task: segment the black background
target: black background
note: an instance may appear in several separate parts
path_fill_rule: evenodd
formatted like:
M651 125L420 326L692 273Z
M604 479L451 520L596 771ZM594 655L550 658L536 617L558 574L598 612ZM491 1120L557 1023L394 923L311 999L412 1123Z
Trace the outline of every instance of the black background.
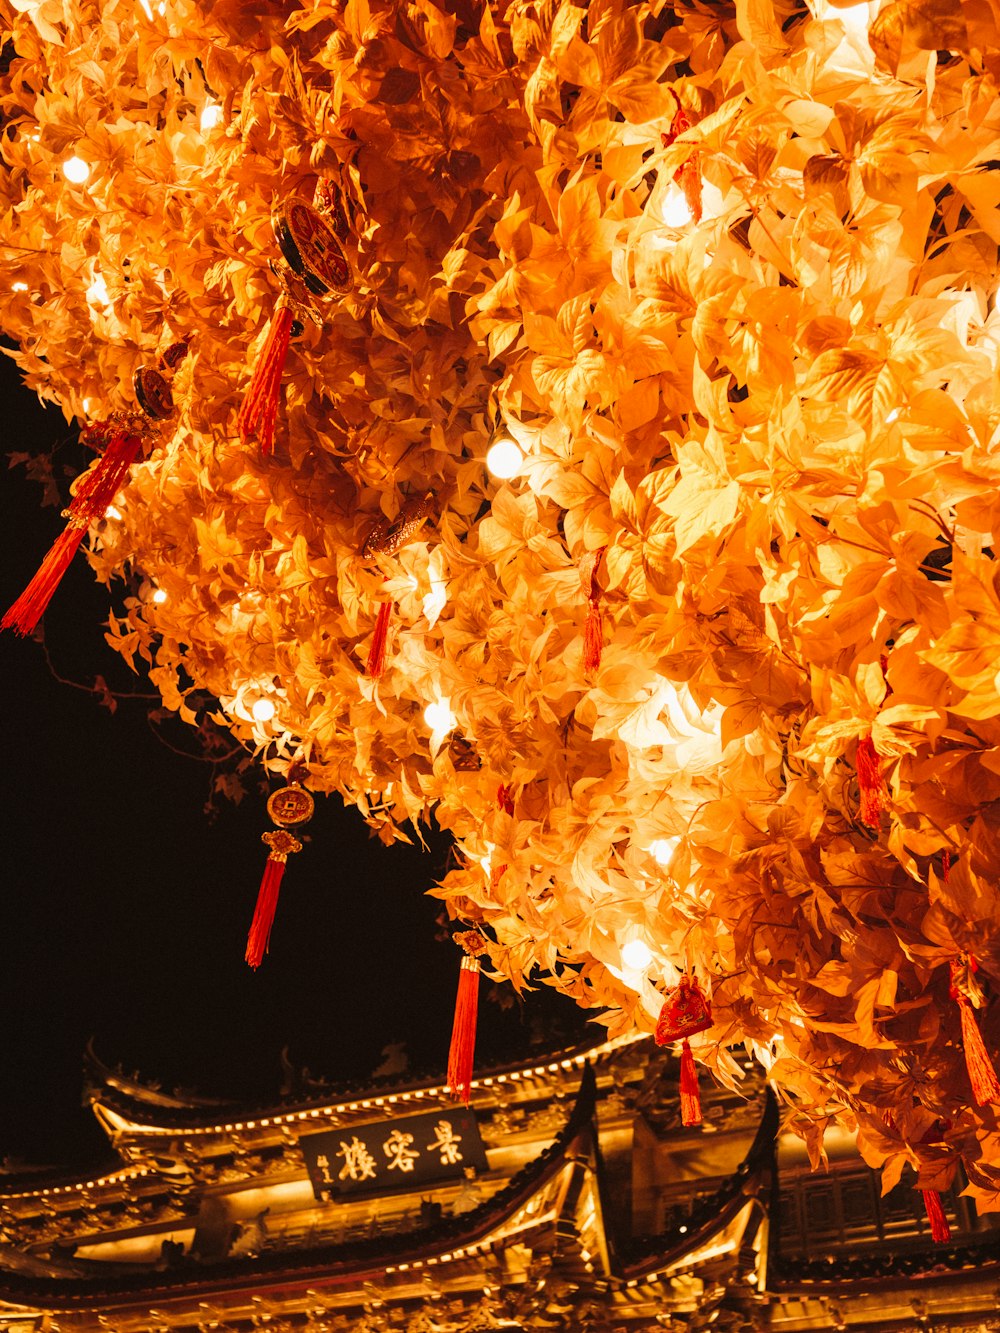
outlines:
M132 674L103 640L102 623L127 593L123 584L101 588L80 553L42 621L45 644L0 633L4 769L0 934L4 994L0 1153L10 1167L33 1164L78 1166L108 1156L107 1141L81 1102L83 1050L91 1037L99 1058L161 1084L249 1102L273 1098L282 1082L280 1053L286 1046L291 1065L336 1082L368 1076L380 1063L387 1042L405 1041L412 1069L444 1070L460 954L440 928L441 903L424 895L446 868L448 842L438 833L429 849L381 845L339 797L319 801L304 851L289 862L268 957L255 975L242 958L263 862L264 793L254 785L238 806L222 800L214 820L205 814L212 772L204 762L175 753L157 738L148 717L153 701L120 699L113 714L93 687L100 674L114 691L149 693L150 683ZM0 470L3 518L0 599L4 608L20 593L62 525L57 507L41 507L43 489L5 459ZM521 1006L510 989L483 986L479 1056L514 1056L542 1033L550 1046L580 1033L578 1010L545 987ZM69 479L88 461L71 425L20 385L17 368L0 356L0 418L5 455L57 448L55 469L65 503ZM165 729L172 746L197 752L193 735L175 719Z

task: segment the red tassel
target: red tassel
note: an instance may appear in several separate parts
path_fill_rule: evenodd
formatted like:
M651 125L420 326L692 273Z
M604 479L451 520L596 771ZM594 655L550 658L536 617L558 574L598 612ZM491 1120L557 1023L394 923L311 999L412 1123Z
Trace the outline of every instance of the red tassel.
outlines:
M302 850L302 844L286 827L305 824L314 813L314 800L294 777L290 785L271 794L267 802L268 813L278 828L260 835L270 851L259 890L253 918L248 935L245 957L248 964L255 969L259 967L269 947L269 942L287 857ZM290 774L298 767L293 765Z
M13 630L20 635L29 635L34 631L71 562L87 528L70 522L50 548L41 565L23 592L7 611L0 622L0 628Z
M963 956L950 964L950 994L959 1006L965 1060L974 1099L979 1107L991 1103L1000 1104L1000 1081L985 1046L976 1018L970 994L982 997L973 975L978 969L975 958Z
M696 149L674 174L674 181L680 186L695 222L700 222L703 214L702 197L701 154ZM672 120L669 132L662 134L661 141L664 147L668 147L683 133L692 127L692 120L683 107L679 107Z
M122 422L101 422L84 432L83 439L88 443L104 439L107 444L100 459L82 478L68 507L68 514L88 525L105 517L107 509L119 491L144 445L144 436L136 426L137 417L133 416Z
M256 971L268 951L270 937L286 862L284 857L278 859L273 854L267 859L248 936L245 957L247 963Z
M875 830L880 828L881 816L884 804L884 790L881 769L881 763L870 734L858 741L856 753L856 768L859 787L861 820L869 827Z
M699 1084L696 1065L687 1038L682 1043L680 1074L680 1102L682 1125L686 1127L695 1127L702 1124L702 1115Z
M382 602L379 607L366 669L366 675L373 679L379 679L384 674L388 636L392 613L393 605L391 599Z
M496 799L497 809L503 811L512 817L514 813L514 798L512 785L508 785L502 783L498 786Z
M931 1236L936 1243L947 1243L951 1237L950 1228L942 1204L940 1194L935 1190L921 1190L926 1214L930 1226Z
M477 1027L480 963L477 955L485 950L485 944L478 932L472 931L454 937L467 952L462 959L448 1061L447 1080L450 1095L468 1105L470 1100Z
M101 422L84 432L83 439L89 443L106 440L103 456L81 478L65 514L71 520L50 548L38 570L24 591L3 616L0 629L11 628L23 636L32 633L45 611L91 523L101 519L120 488L143 445L143 437L135 428L132 418L121 422Z
M957 995L960 1011L963 1043L967 1069L974 1098L979 1107L991 1103L1000 1103L1000 1082L985 1047L971 1004L965 996Z
M589 673L599 669L603 644L603 615L600 603L601 589L598 579L598 572L605 548L601 547L593 557L593 563L590 575L590 586L584 632L584 644L583 663L585 671Z
M285 299L280 299L272 319L266 340L260 351L237 421L237 426L241 441L245 446L256 433L262 454L269 455L273 448L281 381L289 347L294 318L290 303Z

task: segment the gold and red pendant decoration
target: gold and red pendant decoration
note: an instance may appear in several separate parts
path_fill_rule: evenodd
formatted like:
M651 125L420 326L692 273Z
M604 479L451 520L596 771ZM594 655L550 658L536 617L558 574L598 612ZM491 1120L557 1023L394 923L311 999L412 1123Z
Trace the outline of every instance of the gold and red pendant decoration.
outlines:
M241 441L246 445L255 435L265 456L273 450L281 381L291 339L301 328L300 316L322 322L315 300L326 301L350 289L352 282L350 267L331 221L305 200L290 199L272 213L272 231L284 263L271 266L284 289L275 307L264 342L259 350L252 375L236 422Z
M470 1099L477 1029L480 959L487 949L486 941L478 931L457 932L453 938L464 950L460 972L447 1070L448 1091L452 1097L468 1105Z
M315 803L311 794L296 781L272 793L267 802L268 815L277 828L261 835L262 841L270 848L262 879L247 940L245 956L247 962L254 970L260 965L268 949L282 879L288 856L301 851L302 843L288 830L306 824L314 814Z
M696 149L674 173L674 180L680 187L695 222L701 221L703 211L702 198L701 153ZM661 135L661 141L664 147L668 147L682 134L693 127L694 122L690 114L678 101L677 108L668 131Z
M974 957L964 954L950 963L950 996L959 1005L964 1055L973 1096L977 1105L1000 1104L1000 1080L985 1045L976 1017L976 1010L985 1007L986 998L975 976L979 969Z
M603 613L601 605L601 587L599 581L599 571L606 547L602 547L588 554L583 560L583 576L588 587L587 600L587 609L584 630L584 646L583 661L584 669L588 674L597 671L600 666L603 644Z
M683 974L675 990L668 993L658 1019L655 1035L656 1044L662 1046L682 1041L680 1077L680 1100L682 1124L686 1127L694 1127L703 1123L696 1065L687 1038L712 1027L713 1022L710 1005L694 975Z
M433 498L429 493L421 497L409 497L405 499L395 519L380 517L366 536L359 552L364 560L372 560L381 555L394 555L418 534L433 510ZM379 679L385 671L389 633L391 625L393 604L391 598L385 597L379 604L365 671L368 678Z
M881 824L881 816L884 808L885 790L881 761L870 733L858 741L855 760L859 792L859 811L862 822L871 829L878 831Z
M21 636L31 634L41 619L90 526L103 519L134 464L148 455L159 436L159 426L174 417L174 404L169 382L161 371L150 366L142 366L133 375L133 388L141 412L118 411L86 428L81 434L82 441L99 452L100 458L77 480L72 498L62 515L68 520L65 528L50 548L29 584L0 620L0 629L12 629Z

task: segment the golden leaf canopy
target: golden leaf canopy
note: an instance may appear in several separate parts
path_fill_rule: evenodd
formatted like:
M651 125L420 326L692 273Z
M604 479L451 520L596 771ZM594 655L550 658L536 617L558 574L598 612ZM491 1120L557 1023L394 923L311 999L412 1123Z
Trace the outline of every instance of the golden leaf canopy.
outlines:
M950 965L975 954L983 1040L997 1052L1000 970L1000 643L997 252L1000 241L1000 6L975 0L807 7L791 0L592 0L439 0L218 0L2 0L14 53L4 78L3 321L29 385L81 419L132 406L131 375L183 337L191 347L173 382L179 413L91 538L90 560L101 580L138 568L165 598L127 601L108 638L128 658L145 657L167 704L191 718L190 691L214 694L231 730L277 774L302 759L313 791L342 793L388 841L433 812L456 837L462 863L436 890L452 913L486 931L493 966L519 986L538 980L598 1008L612 1031L652 1030L665 991L690 967L710 990L716 1023L694 1049L724 1080L739 1077L726 1048L743 1041L769 1069L807 1137L838 1116L891 1183L909 1161L926 1189L947 1184L961 1162L982 1208L1000 1206L998 1109L972 1100ZM271 210L323 183L344 208L354 287L291 345L273 455L240 444L235 417L277 296ZM873 744L886 807L875 829L860 819L856 750ZM492 478L483 459L498 424L524 455L512 480ZM409 503L425 520L397 551L366 538ZM365 674L375 625L384 602L392 604L384 674ZM622 947L639 939L653 955L648 970L626 967ZM85 182L68 181L61 165L75 155L91 168Z

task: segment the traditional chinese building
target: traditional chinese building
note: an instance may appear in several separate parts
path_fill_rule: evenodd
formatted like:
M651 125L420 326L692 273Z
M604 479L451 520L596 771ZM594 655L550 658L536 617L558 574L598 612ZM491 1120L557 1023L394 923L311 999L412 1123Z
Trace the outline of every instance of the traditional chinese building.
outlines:
M828 1136L829 1172L813 1175L798 1141L779 1132L778 1107L752 1067L739 1093L705 1088L703 1126L681 1127L674 1060L648 1041L618 1041L480 1073L468 1109L456 1108L439 1082L401 1076L362 1088L322 1088L255 1109L166 1094L94 1065L90 1101L113 1151L114 1164L85 1178L53 1179L34 1174L3 1178L0 1253L0 1329L15 1331L289 1330L424 1333L473 1333L489 1329L648 1333L661 1329L832 1330L1000 1329L1000 1232L992 1218L978 1219L957 1191L943 1198L953 1237L945 1246L931 1242L919 1194L903 1185L881 1198L878 1179L860 1160L847 1136Z

